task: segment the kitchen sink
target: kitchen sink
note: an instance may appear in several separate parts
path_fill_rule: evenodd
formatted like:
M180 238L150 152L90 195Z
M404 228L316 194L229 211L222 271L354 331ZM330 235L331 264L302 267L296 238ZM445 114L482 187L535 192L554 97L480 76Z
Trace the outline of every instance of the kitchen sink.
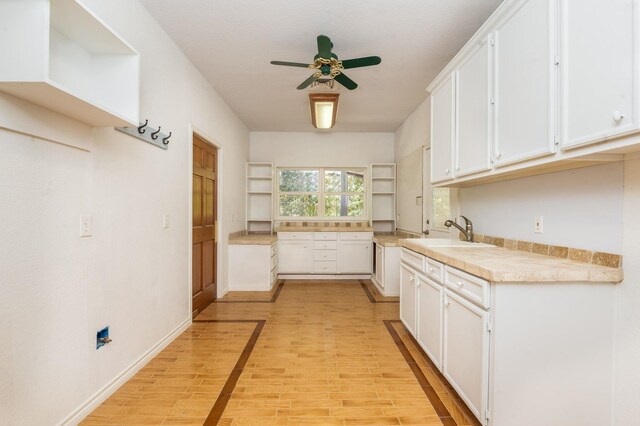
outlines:
M427 248L434 247L440 247L445 248L449 247L464 248L485 248L496 247L493 245L484 243L480 243L464 241L452 239L430 238L423 238L421 239L410 239L410 242Z

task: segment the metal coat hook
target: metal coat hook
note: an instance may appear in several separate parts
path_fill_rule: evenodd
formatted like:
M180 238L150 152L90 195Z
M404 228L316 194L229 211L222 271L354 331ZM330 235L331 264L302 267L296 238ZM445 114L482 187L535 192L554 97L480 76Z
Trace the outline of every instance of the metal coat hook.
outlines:
M159 126L157 131L152 133L151 132L151 137L153 140L157 140L158 138L158 134L160 133L161 127Z
M172 132L170 132L167 137L163 138L162 141L164 145L168 145L169 144L169 140L172 134Z
M145 128L148 124L148 119L145 119L145 123L138 127L138 131L140 134L144 134L146 132Z

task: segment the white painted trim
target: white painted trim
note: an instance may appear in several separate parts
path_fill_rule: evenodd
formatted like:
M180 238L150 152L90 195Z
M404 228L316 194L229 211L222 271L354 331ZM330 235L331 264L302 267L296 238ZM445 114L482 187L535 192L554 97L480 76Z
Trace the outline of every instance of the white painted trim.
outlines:
M189 312L189 317L186 319L176 328L154 345L145 353L90 397L71 413L56 425L77 425L96 408L124 384L128 380L132 377L169 344L192 324L191 315Z
M371 274L351 275L343 275L337 274L333 275L329 274L311 274L289 275L278 274L278 279L282 279L286 280L288 279L303 280L343 280L366 279L371 279L372 275Z

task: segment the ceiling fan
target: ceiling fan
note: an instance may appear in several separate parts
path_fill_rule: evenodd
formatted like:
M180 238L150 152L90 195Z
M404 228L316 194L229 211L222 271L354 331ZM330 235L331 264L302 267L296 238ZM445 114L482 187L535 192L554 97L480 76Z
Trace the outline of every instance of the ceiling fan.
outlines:
M377 56L373 56L351 59L340 61L337 55L331 52L333 45L329 37L322 35L317 36L318 53L314 57L314 62L310 64L280 61L271 61L271 64L277 65L299 67L318 70L296 88L300 90L304 89L320 78L325 77L330 77L351 91L359 86L342 72L347 69L377 65L381 63L381 58Z

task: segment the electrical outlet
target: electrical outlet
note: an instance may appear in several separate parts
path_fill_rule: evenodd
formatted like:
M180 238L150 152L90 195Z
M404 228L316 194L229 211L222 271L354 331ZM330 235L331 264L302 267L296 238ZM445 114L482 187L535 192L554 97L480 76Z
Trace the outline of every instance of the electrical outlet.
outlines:
M541 216L536 216L534 219L534 232L537 233L543 233L543 217Z
M109 343L112 341L109 337L109 326L106 327L98 331L96 335L96 350Z
M80 237L90 237L92 234L92 218L90 214L83 214L81 215L80 216Z
M168 229L170 225L169 216L169 214L168 213L164 213L162 219L162 223L163 229Z

